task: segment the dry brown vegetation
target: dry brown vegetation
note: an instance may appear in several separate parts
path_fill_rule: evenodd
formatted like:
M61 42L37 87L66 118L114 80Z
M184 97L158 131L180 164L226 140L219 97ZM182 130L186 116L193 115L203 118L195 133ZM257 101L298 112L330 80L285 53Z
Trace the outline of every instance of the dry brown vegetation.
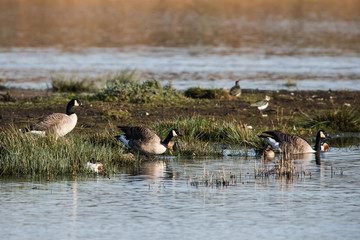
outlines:
M0 39L0 46L61 46L69 49L76 46L87 47L91 46L110 47L115 47L138 44L158 46L220 45L224 45L236 47L257 47L261 45L276 46L288 45L294 47L334 47L346 50L358 51L360 33L358 29L360 2L356 0L339 1L335 0L304 1L292 0L260 0L248 1L226 0L167 0L163 1L155 0L144 1L140 0L127 1L123 0L80 0L76 1L66 0L3 0L0 9L0 28L2 32Z

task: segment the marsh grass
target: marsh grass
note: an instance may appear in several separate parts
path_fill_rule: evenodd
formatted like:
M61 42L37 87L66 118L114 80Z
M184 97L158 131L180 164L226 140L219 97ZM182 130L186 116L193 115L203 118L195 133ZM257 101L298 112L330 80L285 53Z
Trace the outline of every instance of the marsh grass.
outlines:
M284 108L279 109L278 107L276 113L276 118L272 119L271 118L272 129L277 129L283 131L285 131L289 129L289 121L290 121L294 118L294 114L293 114L286 116L285 116L284 112Z
M226 90L222 89L207 89L199 87L192 87L188 89L184 93L186 97L197 99L229 99L230 97L229 93Z
M98 92L94 97L98 99L104 101L118 101L134 103L147 103L157 101L172 101L183 100L185 99L184 95L180 92L172 88L171 82L163 87L157 79L148 80L142 83L138 82L138 73L134 70L124 70L112 76L108 79L105 87Z
M236 175L231 171L227 173L224 168L219 170L210 172L210 171L206 169L205 164L204 167L203 175L198 175L189 178L190 186L197 187L214 187L218 188L231 186L236 185L238 180L237 179ZM241 180L241 176L240 174L240 178Z
M75 93L86 92L90 92L94 91L95 87L94 86L94 82L92 81L88 78L81 78L77 76L70 76L56 75L51 77L52 86L52 90L55 92L68 92Z
M112 110L104 111L102 115L102 118L105 119L120 120L124 120L129 119L131 115L128 111L124 111L120 109L118 110Z
M303 123L304 127L308 127L314 129L325 129L328 131L342 131L353 132L360 131L360 116L359 112L356 108L352 108L344 106L339 108L335 108L319 112L313 116L304 113L305 119Z
M201 146L201 149L205 150L207 146L212 146L216 143L227 144L237 144L250 147L255 147L259 145L259 140L256 133L253 130L249 129L247 125L235 120L230 122L224 121L215 121L195 115L191 117L179 118L175 118L172 120L158 122L154 124L154 128L161 136L165 136L171 128L176 128L184 135L183 139L187 144L187 149L191 148L191 143L193 142Z
M207 170L205 164L204 167L203 174L197 174L193 177L189 177L190 186L197 187L214 187L219 188L233 186L239 183L244 183L252 180L255 181L259 180L262 181L266 181L270 179L275 179L279 181L293 182L307 178L311 178L311 172L310 172L303 168L302 164L297 164L295 160L289 156L282 155L284 156L279 156L277 160L273 162L269 162L263 159L257 160L254 163L254 171L252 175L251 171L247 171L244 173L241 169L237 170L232 169L230 170L220 169L213 171Z
M12 127L0 133L0 174L3 175L73 175L90 172L85 166L86 162L93 158L101 161L104 165L104 169L108 172L116 172L116 169L122 164L131 164L131 160L127 159L123 159L124 153L124 148L119 144L108 137L110 133L97 134L88 136L86 135L80 135L70 134L65 137L55 140L55 136L49 136L45 138L23 133L14 127Z
M274 177L278 179L284 179L288 181L293 181L296 179L302 179L311 174L304 169L303 170L302 164L296 164L295 160L289 155L279 155L278 159L273 162L268 162L262 158L258 161L255 162L254 169L254 175L255 179L259 178L264 179L262 178L267 178Z

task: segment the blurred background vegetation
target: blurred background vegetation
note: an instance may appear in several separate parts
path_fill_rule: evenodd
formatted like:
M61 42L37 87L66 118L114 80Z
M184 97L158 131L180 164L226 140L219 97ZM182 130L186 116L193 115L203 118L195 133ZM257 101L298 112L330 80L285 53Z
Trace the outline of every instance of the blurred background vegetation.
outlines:
M132 45L165 46L185 46L204 45L242 47L256 47L260 45L277 46L286 45L293 46L294 50L304 47L335 47L359 52L360 29L358 24L360 16L360 0L254 0L250 1L236 0L113 0L2 0L0 6L0 47L19 46L25 47L54 46L67 48L76 47L118 47Z

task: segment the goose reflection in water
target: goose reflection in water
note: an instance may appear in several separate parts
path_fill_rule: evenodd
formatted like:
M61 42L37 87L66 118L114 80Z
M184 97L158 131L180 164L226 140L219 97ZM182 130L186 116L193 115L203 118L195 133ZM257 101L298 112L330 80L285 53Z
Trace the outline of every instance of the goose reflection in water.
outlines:
M160 179L167 178L168 175L166 169L167 166L165 161L160 160L158 161L153 161L144 163L141 167L140 173L146 175L150 176L152 178L156 179Z

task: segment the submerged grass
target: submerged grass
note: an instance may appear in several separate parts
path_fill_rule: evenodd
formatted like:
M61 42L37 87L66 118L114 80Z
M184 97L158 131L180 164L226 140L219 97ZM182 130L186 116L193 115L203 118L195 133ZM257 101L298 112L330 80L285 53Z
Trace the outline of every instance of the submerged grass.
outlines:
M267 181L271 178L281 181L285 181L290 183L312 177L312 172L303 167L303 164L298 164L293 156L287 155L279 155L273 161L269 161L263 158L257 159L254 162L254 169L253 173L248 170L242 171L241 169L237 170L233 169L229 170L225 170L224 168L212 171L207 170L204 163L204 169L203 174L198 174L189 178L190 186L197 187L213 187L220 188L233 186L239 183L243 183L251 181L263 180ZM332 168L331 170L331 175L335 174Z

